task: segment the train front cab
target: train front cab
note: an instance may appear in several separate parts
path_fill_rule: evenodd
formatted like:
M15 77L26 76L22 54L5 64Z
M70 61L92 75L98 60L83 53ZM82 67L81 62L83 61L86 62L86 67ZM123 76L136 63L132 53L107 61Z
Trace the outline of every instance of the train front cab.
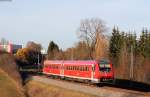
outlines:
M114 73L112 64L108 61L104 60L100 60L102 61L97 62L96 66L94 67L96 67L95 72L95 77L97 80L93 82L98 83L112 83L114 79Z

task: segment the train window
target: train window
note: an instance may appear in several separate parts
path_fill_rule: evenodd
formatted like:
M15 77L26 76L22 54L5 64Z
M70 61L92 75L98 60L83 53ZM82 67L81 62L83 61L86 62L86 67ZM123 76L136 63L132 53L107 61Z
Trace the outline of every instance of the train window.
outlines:
M89 67L87 65L86 70L89 71Z
M86 66L84 66L84 70L87 71L86 68Z
M95 64L92 68L92 71L95 71Z
M77 65L77 70L79 70L79 67Z
M53 70L54 69L54 65L52 65Z
M86 65L86 71L88 71L88 67Z
M81 67L80 65L79 68L80 72L82 68Z
M72 66L70 66L70 70L72 70Z
M84 67L82 65L82 71L84 71Z
M82 66L82 71L84 71L84 66Z
M80 68L80 71L82 71L82 65Z
M87 71L85 69L85 65L83 68L83 71Z
M87 66L85 66L85 71L87 71Z
M81 67L81 72L83 69L81 65Z
M74 70L74 66L72 66L72 70Z

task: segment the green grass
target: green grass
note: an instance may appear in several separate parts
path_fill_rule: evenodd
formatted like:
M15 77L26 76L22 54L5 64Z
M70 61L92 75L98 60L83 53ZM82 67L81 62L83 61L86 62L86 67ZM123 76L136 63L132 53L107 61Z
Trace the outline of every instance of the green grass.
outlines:
M96 97L96 96L80 92L70 90L62 88L57 86L49 85L39 82L35 81L29 81L26 86L26 87L28 91L27 91L29 96L32 97Z

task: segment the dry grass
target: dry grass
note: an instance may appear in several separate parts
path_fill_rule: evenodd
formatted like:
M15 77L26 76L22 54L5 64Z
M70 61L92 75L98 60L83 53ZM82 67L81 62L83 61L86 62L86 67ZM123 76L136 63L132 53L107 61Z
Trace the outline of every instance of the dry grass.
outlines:
M18 70L18 68L15 61L14 56L12 54L8 54L5 53L1 54L0 55L0 69L1 69L6 73L20 85L22 84L22 80Z
M14 57L12 54L2 53L0 53L0 97L24 97L22 85L22 80L17 67Z
M25 97L23 93L24 92L22 92L20 87L18 87L18 84L11 78L3 71L0 69L0 97Z
M28 91L27 91L29 96L32 97L97 97L92 95L91 95L75 91L69 90L55 86L51 85L49 85L42 83L34 81L31 81L27 83L26 87Z

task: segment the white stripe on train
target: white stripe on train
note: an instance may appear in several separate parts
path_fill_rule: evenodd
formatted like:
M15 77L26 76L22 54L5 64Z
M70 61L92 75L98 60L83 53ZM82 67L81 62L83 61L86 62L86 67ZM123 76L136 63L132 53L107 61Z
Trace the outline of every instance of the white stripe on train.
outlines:
M55 75L65 77L76 78L81 79L85 79L90 80L94 83L99 83L100 81L100 79L90 78L81 77L71 76L59 74L49 73L43 72L43 74Z

